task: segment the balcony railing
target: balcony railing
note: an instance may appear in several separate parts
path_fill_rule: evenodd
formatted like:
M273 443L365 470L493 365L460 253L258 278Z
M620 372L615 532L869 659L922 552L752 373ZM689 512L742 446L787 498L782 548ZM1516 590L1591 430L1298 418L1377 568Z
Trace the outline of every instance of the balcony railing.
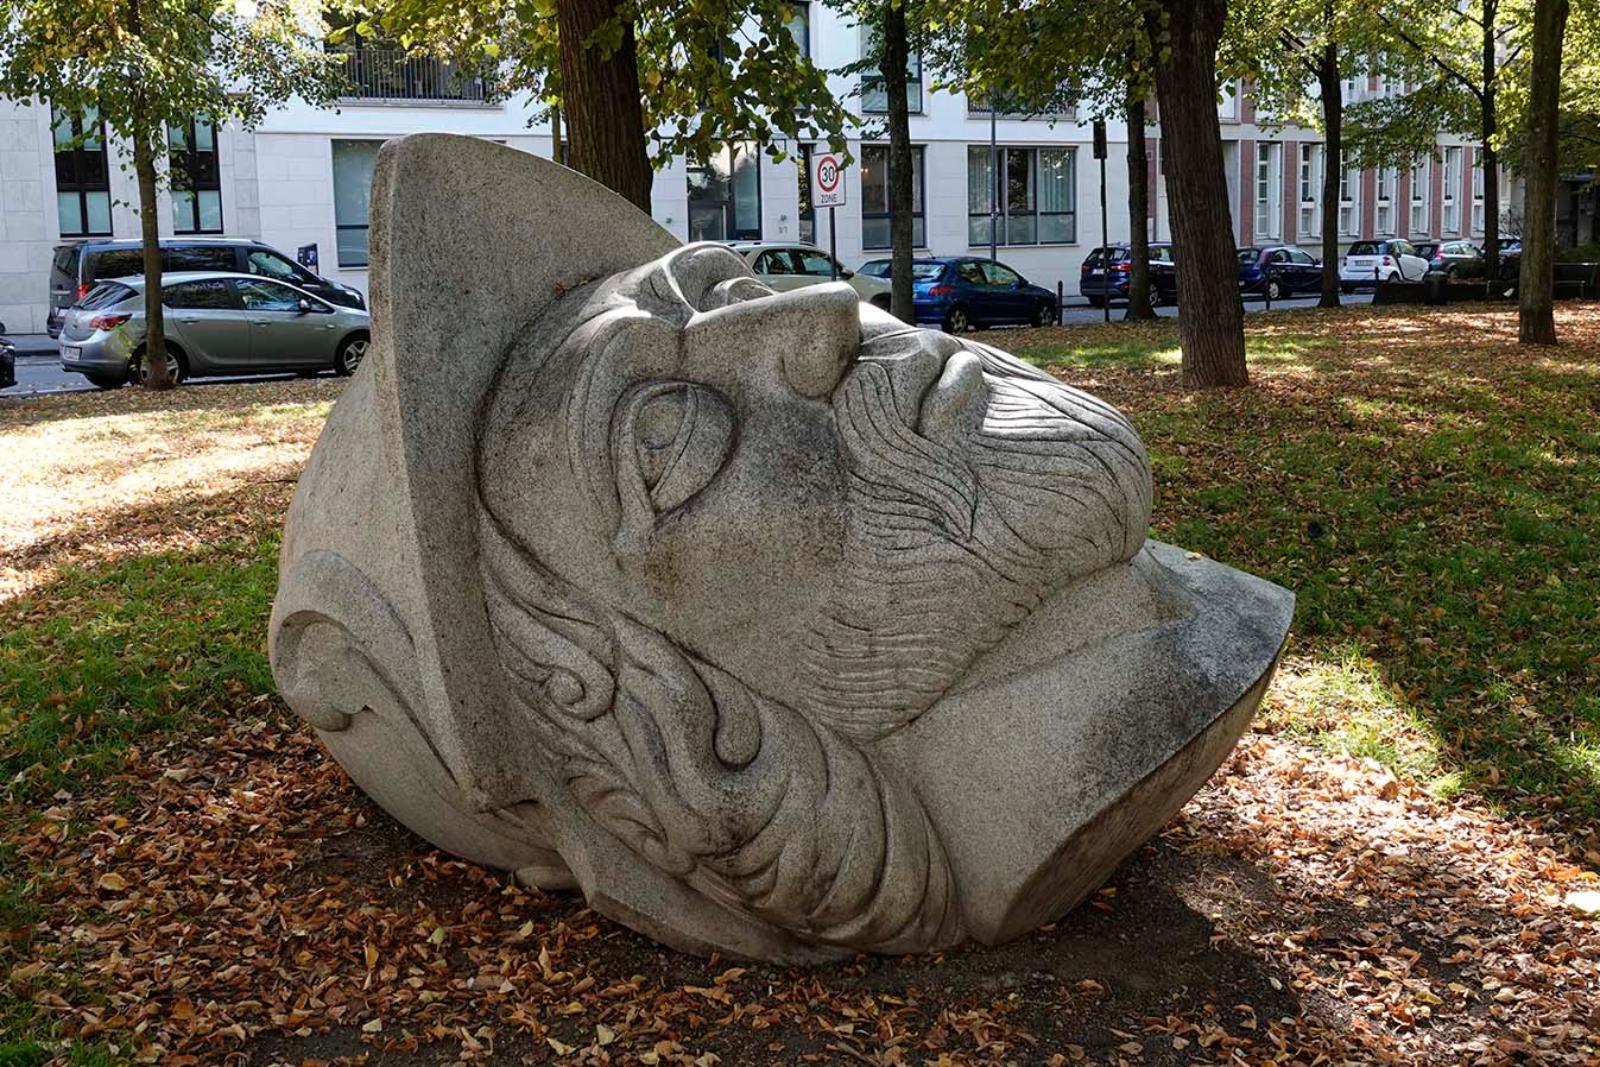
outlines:
M484 71L464 68L435 57L411 54L402 49L346 48L334 50L347 56L345 98L363 100L397 100L484 103L490 99L489 84Z

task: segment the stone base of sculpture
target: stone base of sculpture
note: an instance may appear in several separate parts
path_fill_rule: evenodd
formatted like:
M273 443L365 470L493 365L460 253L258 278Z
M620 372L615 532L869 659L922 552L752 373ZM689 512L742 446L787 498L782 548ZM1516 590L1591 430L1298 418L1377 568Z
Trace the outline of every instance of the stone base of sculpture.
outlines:
M1008 940L1073 908L1181 806L1227 756L1259 703L1292 620L1293 595L1269 583L1143 537L1149 515L1149 464L1133 430L1114 410L986 346L909 328L858 303L845 285L772 294L724 249L678 243L626 204L571 171L509 149L461 138L426 136L391 142L381 153L373 197L374 348L336 406L302 479L286 530L269 642L279 688L364 791L436 846L548 889L577 889L596 910L678 949L781 961L817 961L862 950L893 953Z

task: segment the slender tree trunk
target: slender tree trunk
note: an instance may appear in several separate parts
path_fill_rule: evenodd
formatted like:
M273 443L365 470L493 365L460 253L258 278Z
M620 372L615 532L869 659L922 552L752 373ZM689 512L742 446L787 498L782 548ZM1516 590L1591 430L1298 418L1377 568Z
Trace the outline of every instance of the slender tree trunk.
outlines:
M1143 91L1130 82L1126 106L1127 147L1127 163L1129 178L1129 197L1131 269L1129 299L1124 318L1128 320L1153 319L1157 317L1151 302L1149 259L1149 187L1148 156L1145 143L1146 103Z
M551 105L550 110L550 123L552 135L552 158L555 162L565 164L562 151L563 133L560 105Z
M1338 209L1340 184L1342 173L1342 135L1343 103L1337 42L1330 40L1324 45L1318 61L1318 78L1325 130L1321 198L1321 238L1322 272L1319 307L1331 308L1340 306ZM1328 0L1324 14L1330 27L1333 19L1333 0Z
M168 373L161 285L162 269L158 220L157 175L154 157L143 122L139 122L134 140L134 167L139 195L143 265L145 284L145 332L143 364L146 369L145 383L148 388L158 390L170 388L176 384Z
M915 322L911 268L913 245L914 178L909 129L908 88L909 45L904 0L885 0L880 68L886 87L890 146L889 164L891 243L891 310L894 315L906 322Z
M1498 0L1483 0L1483 34L1481 55L1483 86L1481 100L1481 151L1484 187L1485 213L1485 277L1486 295L1499 293L1500 253L1500 217L1498 155L1494 142L1497 131L1497 88L1495 83L1498 59L1497 55L1496 22Z
M142 249L142 265L145 284L145 327L144 352L141 358L146 386L154 391L172 388L176 383L168 372L161 285L162 273L157 194L157 176L154 143L166 144L166 129L151 129L155 122L149 112L144 93L136 87L131 100L134 168L139 197ZM135 2L127 7L127 28L134 39L143 36L143 12L141 3Z
M653 172L648 158L633 25L621 0L556 0L561 86L570 152L570 166L610 188L648 213ZM608 55L589 43L596 32L617 17L627 18L618 47Z
M1519 291L1520 311L1520 343L1549 345L1558 343L1553 310L1556 199L1558 183L1559 103L1564 29L1569 15L1569 0L1538 0L1535 5L1529 99L1529 129L1525 167L1526 201Z
M1150 30L1158 57L1155 69L1162 136L1168 147L1167 179L1178 283L1184 306L1179 318L1183 385L1201 388L1248 384L1243 333L1243 310L1237 287L1238 269L1216 103L1215 57L1226 17L1227 0L1159 0Z

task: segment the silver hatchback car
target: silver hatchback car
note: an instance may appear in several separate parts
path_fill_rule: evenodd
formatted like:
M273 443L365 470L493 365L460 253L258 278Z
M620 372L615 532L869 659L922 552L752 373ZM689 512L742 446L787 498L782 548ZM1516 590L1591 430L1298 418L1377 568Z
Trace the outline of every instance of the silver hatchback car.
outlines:
M289 284L252 275L215 272L167 273L161 282L169 373L176 379L290 370L307 375L327 368L346 376L357 368L370 345L370 318L367 311L333 305ZM78 304L67 311L59 341L62 368L80 373L99 388L114 388L143 375L144 323L144 279L129 277L100 283Z

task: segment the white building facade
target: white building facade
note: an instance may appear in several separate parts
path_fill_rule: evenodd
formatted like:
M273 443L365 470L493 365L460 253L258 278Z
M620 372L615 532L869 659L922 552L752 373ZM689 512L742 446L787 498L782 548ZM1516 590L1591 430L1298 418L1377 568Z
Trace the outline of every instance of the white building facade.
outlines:
M315 245L320 274L367 292L367 212L372 160L384 139L430 130L479 137L548 157L554 154L550 130L527 98L486 102L480 83L449 77L436 61L371 52L352 69L361 94L327 111L296 104L274 111L254 132L193 126L172 133L173 179L160 195L162 235L216 235L259 239L290 255ZM1101 242L1100 177L1088 115L994 119L995 152L990 156L991 118L981 102L929 88L917 68L911 91L916 215L913 226L920 255L989 255L991 190L995 190L997 257L1035 283L1076 295L1080 263ZM1483 236L1482 184L1472 145L1442 137L1433 157L1399 174L1351 170L1344 175L1338 205L1321 204L1322 150L1315 131L1274 127L1256 115L1248 96L1235 94L1218 108L1238 243L1301 243L1315 250L1323 225L1338 225L1341 243L1380 236L1470 238ZM834 242L846 266L889 255L888 182L880 87L835 77L835 90L863 115L868 139L849 143L857 164L846 171L847 207L808 213L801 178L811 145L780 143L782 162L750 143L729 145L710 166L690 166L680 157L654 175L653 216L679 238ZM124 149L92 135L74 148L72 120L37 102L0 101L0 320L14 333L44 332L52 251L64 242L139 236L136 191ZM822 4L797 4L796 29L817 65L836 70L860 58L861 29ZM1106 167L1106 230L1112 243L1128 239L1126 128L1110 121ZM1146 138L1153 184L1150 210L1153 239L1170 239L1170 209L1160 172L1161 140L1153 125ZM1376 78L1345 86L1351 99L1383 91ZM516 195L486 187L484 196Z

